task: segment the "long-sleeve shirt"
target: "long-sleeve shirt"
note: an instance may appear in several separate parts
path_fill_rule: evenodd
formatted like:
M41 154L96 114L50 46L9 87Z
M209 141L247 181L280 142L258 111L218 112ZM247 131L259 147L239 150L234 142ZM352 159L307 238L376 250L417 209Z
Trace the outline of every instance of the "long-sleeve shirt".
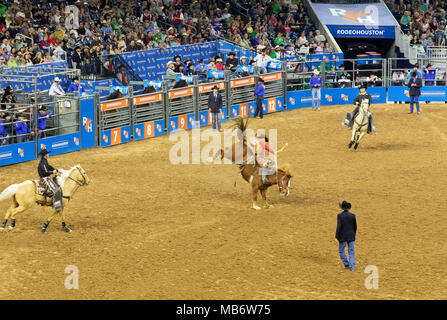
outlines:
M46 128L47 116L51 117L52 115L51 113L47 113L43 115L39 113L38 116L38 130L45 130Z
M317 84L318 85L320 86L317 88L321 88L322 84L322 80L320 76L314 77L313 75L310 79L310 86L311 88L315 88Z
M51 175L55 169L50 165L48 163L47 159L43 158L42 158L39 163L38 168L38 173L40 178L51 176Z
M270 56L261 54L259 54L255 57L254 62L255 60L255 65L261 68L267 68L268 62L273 60Z
M80 91L81 93L86 91L85 90L82 86L80 86L76 85L73 81L69 86L68 90L66 91L70 93L72 92L76 92Z
M18 120L17 120L15 124L16 132L17 135L21 135L25 134L30 133L30 130L25 122Z
M6 129L5 128L4 123L1 119L0 121L0 137L6 137L7 135Z
M261 141L257 138L253 138L250 142L251 147L253 148L255 152L259 154L259 153L263 151L259 149L263 149L266 150L269 152L273 154L275 154L276 151L272 148L267 145L266 145L264 141Z
M53 96L56 95L65 95L65 92L61 86L55 82L55 83L52 84L49 90L49 95Z
M257 88L254 93L254 95L263 97L265 94L265 87L263 83L259 83Z
M173 82L177 80L177 76L182 74L180 73L178 73L173 70L170 68L168 68L166 72L166 78L171 81L173 81Z

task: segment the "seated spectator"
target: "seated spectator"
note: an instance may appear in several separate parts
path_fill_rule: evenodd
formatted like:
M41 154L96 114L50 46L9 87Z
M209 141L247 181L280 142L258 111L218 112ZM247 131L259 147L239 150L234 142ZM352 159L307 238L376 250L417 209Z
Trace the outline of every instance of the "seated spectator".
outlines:
M173 85L175 85L177 78L178 75L183 75L180 73L175 71L176 65L176 63L172 61L167 62L166 79Z
M337 82L339 78L340 79L343 74L344 74L346 79L351 79L351 75L346 70L345 72L345 67L344 65L340 65L339 67L339 71L337 71Z
M220 57L216 59L216 64L215 64L217 71L225 71L225 65L224 67L223 62L222 57L221 59Z
M338 81L338 88L347 88L351 87L351 80L347 79L345 74L342 74L339 80Z
M65 91L63 89L60 84L61 80L60 78L56 76L54 79L54 81L49 90L49 93L47 93L51 96L58 96L65 95Z
M376 75L373 73L371 73L369 77L367 79L367 86L369 87L373 87L380 86L381 84L381 79Z
M396 70L398 71L394 71L392 77L392 85L395 86L402 86L404 83L405 77L404 73L400 70Z
M119 71L116 75L117 80L124 86L128 86L129 85L129 81L125 68L124 64L119 67Z
M70 84L68 89L67 92L71 93L75 92L79 92L81 93L85 92L85 89L81 86L79 82L79 78L74 78L71 84Z
M236 57L235 59L235 54L234 52L230 52L227 57L226 63L225 64L225 68L230 71L235 72L239 63L238 59Z
M265 49L261 53L256 56L254 60L255 61L255 65L258 67L261 74L267 73L267 68L268 62L272 61L273 59L268 55L268 51L269 50Z

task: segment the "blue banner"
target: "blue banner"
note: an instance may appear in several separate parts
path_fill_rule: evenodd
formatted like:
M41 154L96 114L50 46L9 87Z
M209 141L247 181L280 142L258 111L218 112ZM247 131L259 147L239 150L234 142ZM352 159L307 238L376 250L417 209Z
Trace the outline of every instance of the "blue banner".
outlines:
M201 128L203 126L211 125L212 123L212 119L211 114L208 110L204 110L199 112L199 119ZM222 109L221 116L221 122L226 122L227 120L227 116L226 118L227 112L227 107L223 107Z
M421 94L418 101L437 101L442 102L446 101L447 93L447 87L445 86L433 87L435 86L425 86L421 88ZM393 86L388 88L388 101L393 101L391 102L400 101L409 102L410 100L409 92L410 90L408 87L404 86L401 87Z
M35 143L33 140L32 142L28 142L9 145L0 147L0 166L3 166L23 162L32 160L36 159L35 148Z
M151 121L144 123L139 124L135 124L134 129L134 140L140 140L154 137L162 135L165 133L165 121L163 120L154 120L156 121Z
M169 118L169 125L168 130L171 134L171 132L175 132L181 130L186 130L194 128L196 119L195 120L195 115L191 113L192 114L188 114L172 117Z
M321 106L334 105L353 104L355 99L360 92L358 88L331 88L327 89L321 89ZM303 91L287 92L287 110L313 106L312 105L312 97L311 90L305 90ZM371 87L366 90L372 97L372 103L386 103L387 92L385 87Z
M80 135L79 131L74 133L66 134L58 136L50 137L42 139L39 139L38 144L38 153L43 149L51 151L51 155L56 155L76 151L80 150Z
M88 99L81 99L80 102L81 131L81 148L84 149L94 147L96 146L95 131L95 117L94 98Z
M327 26L335 38L368 38L391 39L395 39L395 27L398 25L394 17L387 7L382 1L375 3L349 4L315 3L310 3L313 9L322 23Z
M101 147L106 147L119 144L126 143L131 141L131 127L129 126L123 126L125 127L121 127L107 130L101 132Z
M200 44L188 45L168 48L164 50L158 49L146 50L120 54L126 62L141 79L146 80L162 81L162 76L166 75L167 62L173 61L175 56L180 55L182 62L188 58L189 58L194 65L198 64L199 60L203 59L206 61L217 54L217 44L215 41Z

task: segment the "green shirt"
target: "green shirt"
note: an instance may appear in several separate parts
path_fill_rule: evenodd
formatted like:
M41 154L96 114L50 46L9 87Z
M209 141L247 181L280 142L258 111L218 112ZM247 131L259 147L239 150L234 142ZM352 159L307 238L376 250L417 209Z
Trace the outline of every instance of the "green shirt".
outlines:
M276 14L280 12L281 10L281 5L279 3L275 3L272 7L274 13Z

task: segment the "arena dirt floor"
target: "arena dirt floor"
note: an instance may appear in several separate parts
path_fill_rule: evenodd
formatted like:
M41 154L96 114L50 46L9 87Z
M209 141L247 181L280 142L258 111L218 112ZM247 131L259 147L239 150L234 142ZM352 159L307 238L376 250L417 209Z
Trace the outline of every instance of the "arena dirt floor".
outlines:
M173 143L166 136L103 149L98 148L52 157L50 162L56 167L68 168L80 163L92 179L92 185L80 189L66 210L67 221L74 231L69 235L61 231L60 220L54 220L45 236L39 232L49 213L38 207L17 216L17 230L0 234L0 299L35 299L447 299L446 265L447 261L447 104L422 104L422 115L408 115L408 104L373 105L378 135L365 137L356 153L347 150L351 132L340 125L346 112L352 110L352 106L323 107L320 112L304 109L269 115L262 119L249 120L252 128L278 128L278 145L289 144L289 148L279 155L279 163L290 162L294 168L291 196L281 198L275 186L267 194L275 208L259 211L252 210L248 186L239 176L237 187L232 186L238 170L234 165L172 165L167 158ZM335 234L338 201L349 200L358 222L356 248L357 268L354 272L344 269L339 259ZM0 189L17 182L36 177L37 161L0 168ZM73 264L79 268L79 290L65 290L65 267ZM365 288L365 268L369 265L377 266L379 273L379 289L370 291ZM1 202L0 211L6 212L8 202Z

